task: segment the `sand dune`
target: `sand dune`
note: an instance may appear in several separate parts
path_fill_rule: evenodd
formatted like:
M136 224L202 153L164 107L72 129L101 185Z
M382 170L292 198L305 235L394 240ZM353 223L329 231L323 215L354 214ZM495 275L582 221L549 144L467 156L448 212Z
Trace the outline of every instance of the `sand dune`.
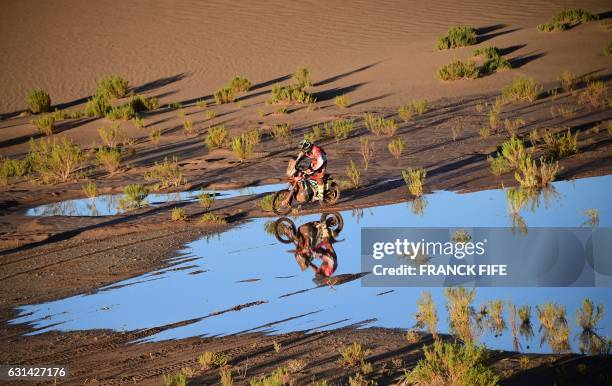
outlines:
M527 72L543 81L551 80L566 66L578 74L610 66L610 61L599 53L610 37L593 23L562 34L538 34L534 27L556 11L572 6L579 6L595 12L609 11L609 3L604 1L541 1L485 2L481 0L462 1L313 1L287 2L278 0L265 2L249 1L236 2L230 6L225 1L129 1L21 1L5 0L0 18L0 48L0 82L3 86L0 96L0 112L7 113L26 108L25 95L30 88L41 87L49 91L55 103L77 102L90 95L98 78L111 73L123 74L136 86L172 76L181 80L155 91L164 102L194 98L209 94L234 74L243 74L256 82L265 82L287 75L299 65L310 65L316 80L322 80L369 66L368 70L355 72L332 86L352 91L353 101L366 100L365 105L396 105L408 98L423 97L432 98L490 91L518 73ZM482 29L482 43L516 48L509 57L528 57L523 66L513 72L472 82L450 85L440 84L434 77L435 69L453 58L465 58L472 48L440 53L432 50L436 38L451 25L466 24ZM580 60L577 56L587 55L589 60Z

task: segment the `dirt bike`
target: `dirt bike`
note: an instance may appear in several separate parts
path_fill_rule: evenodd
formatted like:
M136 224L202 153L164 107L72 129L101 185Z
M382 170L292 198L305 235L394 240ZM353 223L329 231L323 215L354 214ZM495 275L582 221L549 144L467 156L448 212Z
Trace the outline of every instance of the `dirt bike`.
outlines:
M327 174L323 177L324 185L324 190L322 198L315 198L316 186L316 181L309 179L307 175L302 168L297 165L295 160L290 160L286 173L288 178L289 188L276 193L272 202L272 208L275 213L279 215L285 215L289 213L294 206L304 204L315 200L319 200L322 206L329 206L334 204L340 197L340 189L337 183L333 179L331 175Z
M315 240L321 239L325 234L335 242L337 237L343 228L343 217L338 213L323 213L321 216L320 221L311 223L316 231ZM286 244L293 243L298 244L300 237L304 237L299 232L294 222L290 219L286 217L282 217L274 222L274 231L276 239L280 242Z

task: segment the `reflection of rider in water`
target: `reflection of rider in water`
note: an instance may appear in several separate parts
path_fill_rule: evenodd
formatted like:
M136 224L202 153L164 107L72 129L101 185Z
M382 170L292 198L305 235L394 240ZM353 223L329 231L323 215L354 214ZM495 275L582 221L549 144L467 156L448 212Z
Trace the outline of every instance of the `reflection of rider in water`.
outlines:
M298 229L299 236L295 252L295 258L302 271L309 267L314 271L317 276L331 277L337 268L337 258L336 253L333 247L333 238L326 226L322 226L320 222L310 222L300 226ZM320 267L313 263L313 259L322 259Z

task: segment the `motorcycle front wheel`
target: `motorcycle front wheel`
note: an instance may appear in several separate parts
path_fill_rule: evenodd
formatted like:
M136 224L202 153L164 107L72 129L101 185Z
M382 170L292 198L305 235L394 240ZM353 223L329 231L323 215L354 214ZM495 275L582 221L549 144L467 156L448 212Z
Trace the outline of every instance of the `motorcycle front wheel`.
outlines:
M287 205L283 205L283 203L292 193L288 190L281 190L274 195L272 203L272 208L275 214L283 216L289 213L292 209L291 204L292 199L290 198Z
M329 182L329 187L325 193L324 200L324 204L328 206L335 204L338 200L340 196L340 188L337 183L333 182Z
M297 238L297 230L295 225L292 220L286 217L282 217L275 221L274 226L274 230L276 239L280 242L284 244L288 244L295 241Z

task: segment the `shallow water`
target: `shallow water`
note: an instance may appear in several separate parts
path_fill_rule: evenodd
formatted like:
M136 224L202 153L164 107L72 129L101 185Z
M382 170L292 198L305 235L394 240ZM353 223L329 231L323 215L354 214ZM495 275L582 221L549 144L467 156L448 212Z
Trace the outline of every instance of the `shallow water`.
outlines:
M101 195L94 198L87 198L68 200L42 205L28 209L26 213L27 216L107 216L120 214L126 212L118 206L123 193L109 195ZM170 202L174 202L197 201L200 193L215 194L217 200L227 199L242 196L272 192L285 188L287 184L271 184L266 185L229 190L197 190L168 193L153 193L148 195L146 200L150 206L155 206Z
M362 288L359 279L333 285L317 286L312 270L301 271L294 258L292 244L281 244L265 230L268 219L253 219L242 225L222 233L187 244L176 258L169 260L172 266L102 288L93 294L79 295L48 303L19 307L20 316L11 323L30 323L39 333L50 330L64 331L103 328L126 330L146 328L184 321L188 321L184 326L168 329L147 339L159 340L199 336L212 336L254 331L278 333L300 330L325 330L350 325L410 328L413 324L421 288ZM509 216L505 190L490 190L465 194L437 192L427 196L425 205L401 203L356 211L342 211L345 225L334 246L338 259L338 267L334 275L340 277L360 272L360 232L362 226L375 227L393 226L420 227L507 227L517 223L516 216ZM554 184L555 190L540 198L539 206L524 206L520 211L519 227L573 227L589 225L584 211L590 207L599 210L599 227L612 227L612 205L609 198L612 187L612 175ZM475 305L476 310L487 301L497 299L514 302L518 307L525 304L531 305L535 337L528 342L520 339L525 352L550 352L550 347L540 345L535 305L553 301L566 306L572 349L577 352L575 314L583 298L588 297L612 310L611 292L609 288L478 288ZM486 331L479 339L489 347L501 349L513 349L512 336L508 327L499 338ZM448 332L444 303L443 288L429 288L439 312L439 331ZM612 316L608 310L599 324L603 336L612 334ZM320 214L293 219L297 225L318 219ZM231 310L237 305L246 305L239 310Z

